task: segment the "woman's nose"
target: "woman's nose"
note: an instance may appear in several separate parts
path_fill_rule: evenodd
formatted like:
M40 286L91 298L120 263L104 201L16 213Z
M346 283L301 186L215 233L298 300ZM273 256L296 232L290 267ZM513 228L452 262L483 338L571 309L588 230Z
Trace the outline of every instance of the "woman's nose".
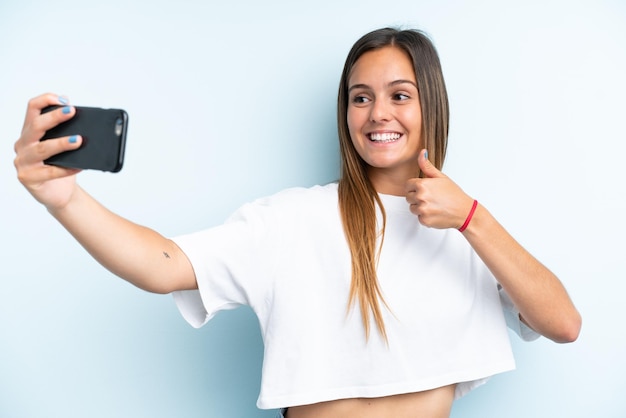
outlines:
M391 113L390 104L383 100L375 100L372 105L371 110L370 116L370 120L375 123L388 122L391 118Z

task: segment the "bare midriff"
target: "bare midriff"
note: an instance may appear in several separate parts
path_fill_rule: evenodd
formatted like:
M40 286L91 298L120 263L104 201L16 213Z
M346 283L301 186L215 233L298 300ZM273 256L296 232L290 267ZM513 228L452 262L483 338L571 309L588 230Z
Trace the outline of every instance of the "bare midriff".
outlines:
M449 418L454 397L455 385L450 385L431 390L376 398L357 398L336 400L308 405L290 407L287 412L286 418L344 418L348 417L371 418Z

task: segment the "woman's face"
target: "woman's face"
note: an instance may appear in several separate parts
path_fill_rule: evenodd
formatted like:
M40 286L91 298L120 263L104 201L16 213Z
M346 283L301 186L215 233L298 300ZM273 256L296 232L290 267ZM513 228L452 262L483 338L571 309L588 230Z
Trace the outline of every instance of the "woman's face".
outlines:
M403 190L406 179L417 176L419 172L417 160L421 147L422 117L416 79L411 60L405 52L396 47L389 46L363 54L356 62L348 79L348 97L347 120L351 140L360 156L368 165L368 175L376 190L381 193L402 194L395 191Z

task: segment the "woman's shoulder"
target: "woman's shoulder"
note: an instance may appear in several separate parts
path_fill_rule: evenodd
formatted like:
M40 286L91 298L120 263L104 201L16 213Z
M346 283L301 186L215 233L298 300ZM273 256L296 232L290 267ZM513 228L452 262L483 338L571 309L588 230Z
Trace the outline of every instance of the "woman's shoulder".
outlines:
M289 206L293 205L300 206L304 204L311 205L323 205L329 202L337 202L337 193L338 187L336 182L323 185L317 185L310 187L293 187L282 190L274 194L258 199L252 203L260 205L282 206L284 205Z
M289 218L299 218L312 214L316 214L320 215L325 212L336 211L338 198L337 195L337 183L331 183L324 185L317 185L310 187L295 187L284 189L274 194L259 198L248 203L239 208L229 219L229 221L245 219L264 219L264 222L271 222L272 219L282 224L286 223Z

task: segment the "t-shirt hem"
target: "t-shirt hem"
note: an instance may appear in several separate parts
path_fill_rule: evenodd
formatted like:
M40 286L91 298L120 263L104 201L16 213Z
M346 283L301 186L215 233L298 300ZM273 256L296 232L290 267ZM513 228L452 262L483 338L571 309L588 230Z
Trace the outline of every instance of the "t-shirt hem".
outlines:
M342 399L361 398L372 398L419 392L434 389L456 383L455 399L462 397L478 387L484 384L494 375L514 370L515 364L513 360L488 369L474 370L463 373L456 373L452 376L442 376L425 381L393 383L385 385L369 386L360 386L341 388L326 389L314 392L280 396L268 396L260 395L257 402L257 407L261 409L276 409Z

